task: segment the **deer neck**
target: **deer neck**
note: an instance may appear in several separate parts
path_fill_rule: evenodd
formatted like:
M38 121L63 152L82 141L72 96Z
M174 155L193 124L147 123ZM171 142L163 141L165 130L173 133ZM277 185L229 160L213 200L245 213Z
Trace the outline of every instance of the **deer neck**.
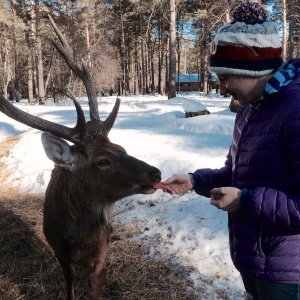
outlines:
M110 224L112 211L115 202L107 201L100 191L96 193L90 189L84 179L77 178L74 174L64 168L59 166L55 166L46 192L46 197L45 201L53 203L54 206L58 207L67 208L67 212L73 220L77 220L86 218L90 220L90 222L97 224Z

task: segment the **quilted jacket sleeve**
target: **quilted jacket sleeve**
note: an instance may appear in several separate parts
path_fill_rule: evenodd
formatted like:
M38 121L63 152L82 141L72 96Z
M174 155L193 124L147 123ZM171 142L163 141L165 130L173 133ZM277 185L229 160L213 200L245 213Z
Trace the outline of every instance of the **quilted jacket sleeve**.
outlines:
M264 187L255 188L251 193L249 206L251 213L256 218L260 218L262 222L266 222L284 228L300 231L300 89L297 94L290 95L290 97L296 98L298 103L291 113L289 113L286 119L286 124L283 137L284 150L288 159L288 163L291 167L292 176L294 181L293 188L286 192Z
M194 190L196 193L207 197L210 197L210 191L212 188L226 186L230 186L231 182L232 174L232 162L230 152L231 154L230 148L225 163L224 167L223 167L219 169L199 169L194 172L199 175L201 179L201 183L199 188Z
M281 229L286 228L294 231L295 230L300 231L300 194L285 193L274 189L260 187L262 188L257 188L252 191L250 199L251 203L250 206L253 217L258 218L263 222L273 225L279 226Z

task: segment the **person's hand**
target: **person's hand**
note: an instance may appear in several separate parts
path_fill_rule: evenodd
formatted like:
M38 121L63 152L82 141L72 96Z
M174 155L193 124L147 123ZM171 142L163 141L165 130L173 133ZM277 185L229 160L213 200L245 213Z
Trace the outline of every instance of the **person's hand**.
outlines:
M166 185L165 189L162 191L169 193L173 195L186 193L187 192L193 188L193 180L192 175L188 174L176 174L164 181L162 183Z
M222 187L218 188L215 188L210 191L211 193L211 199L210 203L218 208L228 212L236 212L240 207L240 202L241 190L237 188L231 187Z

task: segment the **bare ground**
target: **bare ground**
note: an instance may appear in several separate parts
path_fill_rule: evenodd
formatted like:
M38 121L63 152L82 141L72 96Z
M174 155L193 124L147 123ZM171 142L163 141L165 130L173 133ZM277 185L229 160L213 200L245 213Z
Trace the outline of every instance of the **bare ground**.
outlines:
M0 300L7 300L30 299L53 300L65 299L65 287L61 269L45 240L42 231L43 195L33 195L21 193L15 189L10 187L6 183L7 174L5 165L1 160L2 156L7 156L11 147L18 142L19 136L12 136L1 142L0 153ZM164 300L184 299L188 300L199 299L199 290L196 292L188 276L191 271L178 265L170 265L161 260L152 260L147 256L150 245L147 245L143 242L128 242L131 232L115 225L108 260L107 277L104 288L103 299ZM79 269L75 284L75 292L78 299L87 299L87 290L86 275ZM222 297L220 290L220 297L226 300L226 296Z

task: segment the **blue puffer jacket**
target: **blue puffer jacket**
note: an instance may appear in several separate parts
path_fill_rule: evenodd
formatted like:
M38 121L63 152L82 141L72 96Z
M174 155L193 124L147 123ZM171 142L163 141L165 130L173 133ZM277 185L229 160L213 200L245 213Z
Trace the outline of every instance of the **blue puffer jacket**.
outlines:
M229 235L230 249L233 262L236 268L241 272L249 274L261 279L284 283L300 283L300 76L297 75L293 82L280 91L272 94L260 102L258 106L243 105L237 115L232 143L224 167L218 170L208 169L200 169L195 172L194 176L201 179L201 184L197 183L195 190L198 194L210 197L209 191L214 187L231 186L248 191L246 199L242 199L242 208L237 212L228 214ZM300 67L300 63L298 59L295 63Z

